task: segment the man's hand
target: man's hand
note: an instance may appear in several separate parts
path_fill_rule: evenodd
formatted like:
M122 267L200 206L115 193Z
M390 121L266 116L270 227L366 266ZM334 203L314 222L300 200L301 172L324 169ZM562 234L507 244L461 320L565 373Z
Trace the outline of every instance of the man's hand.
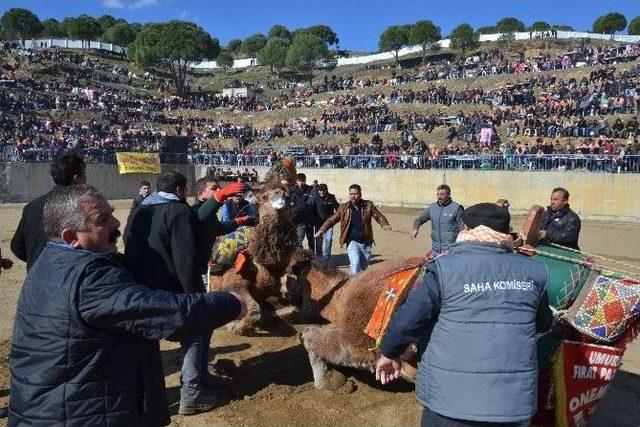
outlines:
M547 231L545 230L541 230L540 233L540 238L542 239L546 238Z
M7 258L2 258L1 261L1 268L7 270L13 267L13 261Z
M412 229L411 235L410 235L412 239L417 237L418 233L418 229L414 229L413 231Z
M388 225L386 225L382 227L383 229L383 230L387 231L391 231L391 229L392 229L390 225L386 224Z
M384 385L393 381L399 378L401 370L401 362L399 358L391 359L383 355L377 360L376 369L376 380L378 380Z
M321 237L324 233L319 231L315 233L314 236L316 238Z
M241 217L236 217L235 220L239 227L240 226L245 226L243 225L250 226L255 226L258 222L258 221L255 217L251 216L239 216Z
M237 293L232 291L228 292L233 295L239 302L241 306L240 314L237 317L239 320L247 315L247 306L245 302L242 297Z
M235 182L228 185L221 189L216 190L214 194L215 200L222 204L228 198L239 193L247 192L247 186L243 183L239 183Z

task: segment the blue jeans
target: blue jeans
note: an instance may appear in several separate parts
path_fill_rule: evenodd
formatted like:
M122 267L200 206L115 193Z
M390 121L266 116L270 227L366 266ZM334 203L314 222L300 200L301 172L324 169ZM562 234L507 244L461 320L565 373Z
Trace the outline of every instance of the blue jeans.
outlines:
M333 237L333 228L331 228L326 231L322 237L322 244L321 250L322 250L321 254L325 263L328 265L331 265L331 253Z
M354 275L360 273L368 267L371 257L372 247L355 241L350 241L347 246L347 252L349 260L350 266L350 271L351 275Z
M180 392L181 400L191 401L197 398L201 390L201 379L203 374L208 372L209 347L213 331L200 335L188 342L181 342L182 365L181 370L181 388Z

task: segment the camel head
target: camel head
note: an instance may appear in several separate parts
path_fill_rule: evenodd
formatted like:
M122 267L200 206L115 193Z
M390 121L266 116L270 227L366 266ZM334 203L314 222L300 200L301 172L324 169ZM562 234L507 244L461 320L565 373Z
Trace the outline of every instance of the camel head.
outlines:
M270 221L282 219L291 217L290 206L289 208L288 197L289 193L287 187L279 183L266 183L261 188L255 199L258 209L258 214L262 221L263 219Z

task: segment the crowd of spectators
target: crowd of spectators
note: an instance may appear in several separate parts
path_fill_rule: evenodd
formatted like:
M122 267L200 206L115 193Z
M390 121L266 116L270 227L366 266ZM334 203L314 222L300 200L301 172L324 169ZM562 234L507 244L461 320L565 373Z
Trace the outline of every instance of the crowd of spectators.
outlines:
M167 134L189 137L189 154L214 153L223 156L227 165L255 165L251 155L275 155L264 149L253 152L250 145L267 146L276 138L301 136L310 140L319 135L349 135L350 144L339 149L327 144L312 145L309 154L330 150L333 155L372 155L413 160L374 162L376 166L425 164L426 160L414 161L414 157L425 159L450 153L435 153L416 135L416 131L433 132L438 126L445 129L443 142L460 147L463 152L496 153L522 136L540 137L555 140L566 137L584 138L592 153L613 154L617 151L632 155L634 150L621 142L603 143L614 139L634 140L640 131L637 117L606 117L621 114L637 114L640 110L640 66L620 72L611 66L594 69L581 79L563 78L548 74L528 75L523 80L488 89L480 87L454 90L430 80L465 77L464 70L482 70L481 75L560 69L584 64L595 65L637 58L637 45L589 47L580 43L558 59L545 56L509 60L500 50L454 62L438 61L414 72L394 73L390 79L362 79L326 77L320 85L303 87L271 98L232 98L196 91L182 97L167 95L168 82L157 81L159 95L134 89L131 85L134 77L126 68L86 55L57 50L42 50L25 54L25 59L4 66L0 86L0 152L6 155L18 155L24 160L37 159L41 151L54 152L64 148L77 148L95 152L138 151L159 151ZM184 110L201 110L225 108L255 111L319 104L311 96L326 91L349 91L358 87L393 85L391 93L373 92L361 94L339 92L321 103L325 105L319 117L297 117L259 129L247 123L238 124L184 114ZM15 78L24 61L29 64L54 62L73 64L76 68L62 79ZM221 153L212 141L218 139L234 139L236 149ZM419 113L416 104L435 104L444 107L435 111ZM430 82L419 89L401 87L407 82ZM383 136L388 139L390 131L399 133L388 145L381 144ZM359 144L360 137L368 138L373 133L371 145ZM473 106L451 114L451 106ZM151 82L157 78L148 73L140 79ZM86 112L86 119L76 118L74 112Z

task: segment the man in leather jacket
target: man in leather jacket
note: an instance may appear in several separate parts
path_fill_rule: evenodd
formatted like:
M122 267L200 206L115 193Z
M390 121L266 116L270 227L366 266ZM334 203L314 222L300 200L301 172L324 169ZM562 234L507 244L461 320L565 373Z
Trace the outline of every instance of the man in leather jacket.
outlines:
M578 240L581 227L581 222L580 218L569 206L569 192L563 188L559 187L553 189L550 199L550 203L542 219L541 224L540 237L550 242L574 249L579 250Z

